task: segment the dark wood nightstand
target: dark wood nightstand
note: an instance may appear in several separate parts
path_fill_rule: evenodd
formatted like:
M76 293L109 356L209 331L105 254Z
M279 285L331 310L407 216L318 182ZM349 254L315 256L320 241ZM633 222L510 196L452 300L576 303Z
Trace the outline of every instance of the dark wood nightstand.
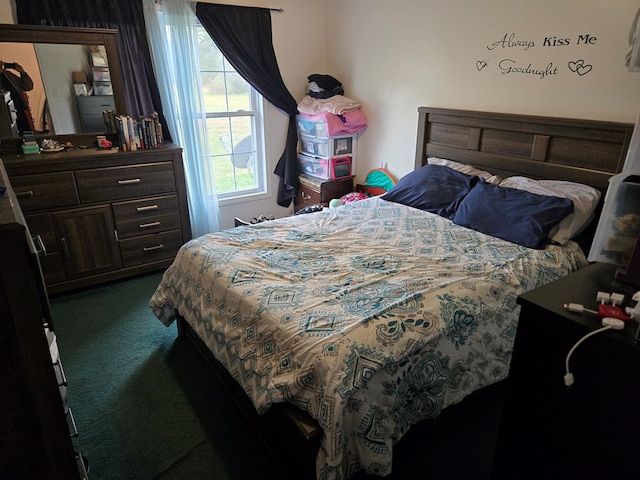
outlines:
M575 343L586 334L601 327L601 320L594 315L569 312L562 307L566 303L579 303L590 309L597 309L596 295L598 291L625 294L626 305L635 305L630 296L637 290L614 280L615 266L606 264L592 264L582 270L518 297L521 310L494 460L492 479L640 479L640 347L634 340L637 324L633 321L620 331L608 331L591 336L575 350L570 361L570 369L576 379L573 387L565 387L564 380L566 355Z
M353 191L353 177L349 177L335 180L324 180L304 175L298 175L298 191L294 203L294 210L295 212L307 206L319 204L325 206L334 198L339 198L348 193Z

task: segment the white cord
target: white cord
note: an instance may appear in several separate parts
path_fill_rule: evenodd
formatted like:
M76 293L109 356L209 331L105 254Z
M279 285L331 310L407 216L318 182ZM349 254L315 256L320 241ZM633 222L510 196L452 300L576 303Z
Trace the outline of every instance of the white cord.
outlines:
M563 308L572 312L580 313L587 312L596 315L598 314L598 312L593 310L587 309L582 305L573 303L563 304Z
M572 386L574 382L574 377L569 368L570 358L578 346L587 339L592 336L610 329L620 330L624 328L624 322L618 319L607 317L602 319L603 327L597 330L595 330L584 336L574 344L566 356L565 365L566 372L564 376L564 382L567 387Z

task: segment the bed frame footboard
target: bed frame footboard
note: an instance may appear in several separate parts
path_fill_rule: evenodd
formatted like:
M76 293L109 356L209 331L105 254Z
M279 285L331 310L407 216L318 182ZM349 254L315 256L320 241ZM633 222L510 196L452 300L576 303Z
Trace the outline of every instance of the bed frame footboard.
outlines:
M183 317L177 317L178 340L188 342L205 362L214 375L218 379L250 424L283 473L288 479L295 480L315 479L315 463L320 443L322 431L318 424L309 414L290 404L275 404L263 415L258 414L250 400L240 386L213 355L204 343Z

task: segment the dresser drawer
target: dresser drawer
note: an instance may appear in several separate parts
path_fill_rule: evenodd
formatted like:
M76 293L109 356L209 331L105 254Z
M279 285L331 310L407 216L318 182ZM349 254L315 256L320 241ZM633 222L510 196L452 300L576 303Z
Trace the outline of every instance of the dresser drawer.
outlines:
M169 195L165 196L147 198L140 200L135 200L113 203L114 216L117 223L146 218L159 215L164 215L178 212L178 204L176 195Z
M113 207L116 224L116 228L120 239L128 238L134 236L147 234L176 229L180 228L177 199L175 195L156 197L140 200L114 203Z
M50 285L66 281L66 277L63 262L60 252L50 252L48 251L46 255L39 255L39 260L46 285Z
M39 214L31 214L25 216L29 230L33 238L35 246L38 251L38 258L46 285L65 281L65 274L61 256L58 247L50 214L45 213Z
M98 114L102 115L103 110L115 109L114 97L109 95L87 95L83 96L76 96L75 99L81 114Z
M299 187L297 196L295 200L296 205L306 206L308 205L321 204L321 195L319 191L315 191L308 187L300 185Z
M52 173L25 175L15 176L11 177L11 182L23 212L27 212L62 207L78 205L78 197L75 186L73 172L57 172Z
M329 180L325 181L313 179L303 175L298 176L298 192L294 202L294 208L296 211L306 206L320 204L327 206L330 201L335 198L339 198L347 193L353 191L353 177L336 180Z
M76 178L80 200L84 203L89 203L167 193L175 191L175 183L172 163L168 162L120 167L115 167L76 171Z
M36 247L39 251L44 249L45 253L54 252L58 250L56 239L51 219L50 214L46 213L37 214L24 215Z
M182 239L180 229L151 235L145 235L119 241L122 261L124 268L160 260L173 258L182 245Z
M176 229L180 228L178 212L164 215L158 215L142 219L136 219L119 222L116 223L119 238L123 239L136 236Z

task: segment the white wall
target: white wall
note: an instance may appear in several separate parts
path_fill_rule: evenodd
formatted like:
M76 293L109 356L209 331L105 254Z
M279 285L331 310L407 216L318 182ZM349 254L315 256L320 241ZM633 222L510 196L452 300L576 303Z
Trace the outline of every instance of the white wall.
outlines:
M39 65L51 116L51 121L54 131L58 134L78 133L83 132L75 100L75 92L74 87L70 80L74 71L90 72L89 60L86 46L79 45L34 44Z
M413 169L418 105L504 112L616 121L633 123L640 109L640 73L629 73L624 66L631 23L640 4L639 0L617 0L613 2L601 0L485 0L481 2L470 0L328 0L328 64L330 73L343 82L346 95L360 100L369 123L367 130L361 133L358 145L358 176L361 181L368 171L385 161L392 173L400 176ZM541 79L539 75L516 73L502 75L498 64L504 59L513 59L520 66L543 70L551 63L551 74ZM488 46L513 32L516 40L534 42L534 47L498 47L489 51ZM560 39L569 38L569 45L544 46L545 37ZM569 62L584 60L579 73L569 70ZM578 36L587 34L594 38L591 43L577 45Z
M0 0L0 23L6 23L8 24L15 23L14 16L14 0Z

